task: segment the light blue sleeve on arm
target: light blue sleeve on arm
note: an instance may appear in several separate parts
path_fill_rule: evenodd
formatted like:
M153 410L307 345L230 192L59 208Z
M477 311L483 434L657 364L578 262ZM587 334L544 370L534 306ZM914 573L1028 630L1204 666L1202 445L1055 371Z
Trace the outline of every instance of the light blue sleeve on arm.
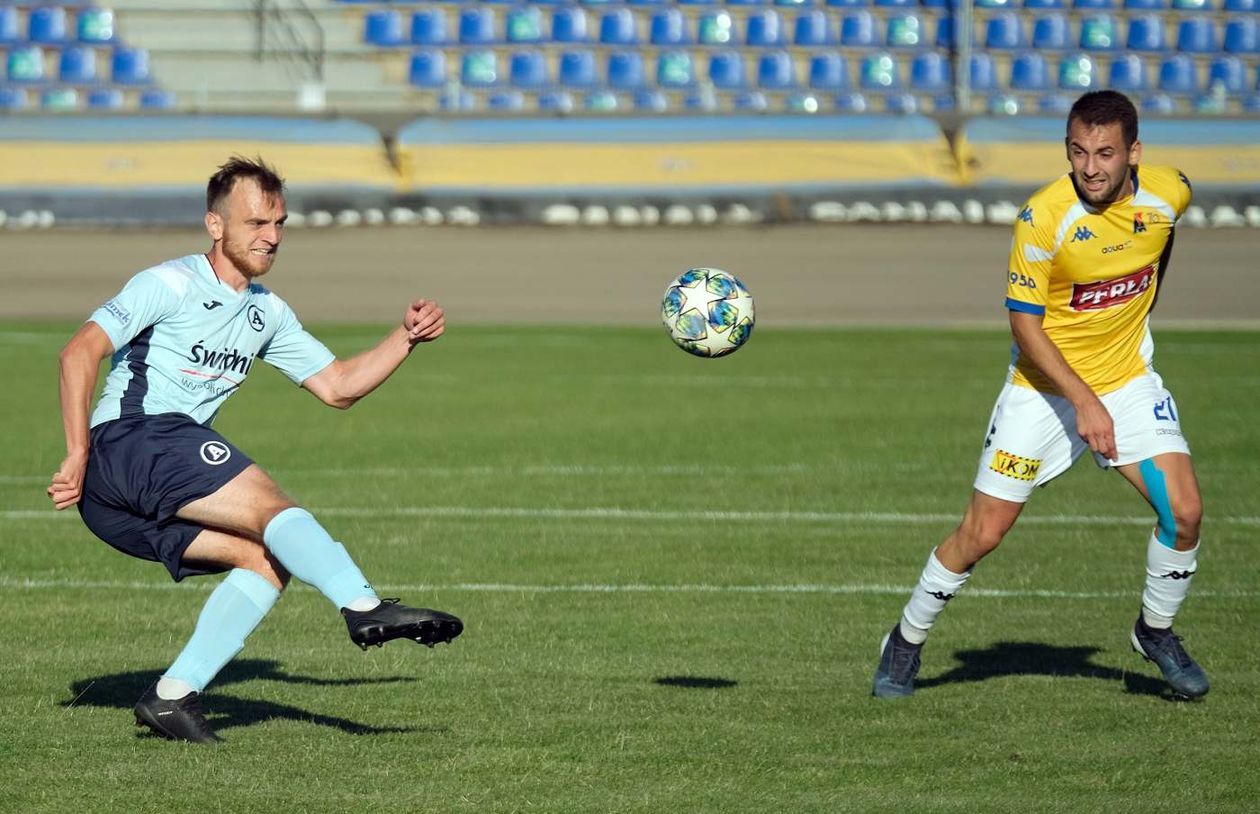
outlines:
M131 342L140 332L177 310L183 292L178 280L162 273L160 269L150 269L133 276L119 293L99 307L89 316L89 320L99 325L106 333L116 350Z
M324 369L335 360L335 355L322 343L305 330L290 307L276 296L272 295L278 311L278 326L276 332L258 354L263 360L277 369L299 386L307 379Z

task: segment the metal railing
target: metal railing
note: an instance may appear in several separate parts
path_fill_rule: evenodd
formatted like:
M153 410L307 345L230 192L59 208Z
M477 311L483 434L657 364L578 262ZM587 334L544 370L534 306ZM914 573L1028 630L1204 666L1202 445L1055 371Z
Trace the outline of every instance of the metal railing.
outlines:
M257 0L255 7L256 36L255 59L260 63L271 57L281 57L306 70L309 74L302 78L323 82L325 66L325 36L322 25L303 0Z

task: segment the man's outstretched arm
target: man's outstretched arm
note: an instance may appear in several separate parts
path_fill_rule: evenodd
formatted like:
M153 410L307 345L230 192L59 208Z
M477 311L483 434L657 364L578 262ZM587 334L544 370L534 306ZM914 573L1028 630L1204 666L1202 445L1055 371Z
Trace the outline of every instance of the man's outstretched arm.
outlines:
M342 409L347 409L380 385L402 364L416 344L436 340L444 331L444 312L434 301L418 300L410 305L401 325L395 329L376 346L345 360L337 359L318 373L302 382L302 386L326 404Z
M112 343L105 331L94 322L88 321L77 331L60 353L60 401L66 444L66 456L53 477L47 493L58 511L74 505L80 496L89 453L89 414L91 397L96 385L100 362L113 351Z

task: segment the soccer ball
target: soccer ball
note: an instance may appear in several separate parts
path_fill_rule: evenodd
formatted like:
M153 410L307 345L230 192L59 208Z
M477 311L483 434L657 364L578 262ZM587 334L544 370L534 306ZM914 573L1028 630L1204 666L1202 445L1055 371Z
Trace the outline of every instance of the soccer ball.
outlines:
M736 277L722 270L711 268L693 268L685 272L670 284L664 295L661 312L664 325L672 340L682 349L697 356L716 357L732 353L748 341L754 325L754 302L751 294Z

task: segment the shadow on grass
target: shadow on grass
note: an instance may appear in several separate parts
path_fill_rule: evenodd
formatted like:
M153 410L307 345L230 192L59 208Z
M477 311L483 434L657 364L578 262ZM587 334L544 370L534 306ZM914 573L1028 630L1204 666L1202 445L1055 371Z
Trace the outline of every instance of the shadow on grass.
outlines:
M413 677L391 677L367 679L330 679L286 674L275 660L245 659L230 663L216 678L212 687L203 698L208 720L216 730L250 725L273 719L295 720L331 727L353 735L447 731L445 727L380 727L363 724L337 717L312 713L296 707L263 700L250 700L219 694L216 690L232 684L257 679L320 686L350 686L415 681ZM89 706L130 710L160 673L159 669L105 675L77 680L70 685L72 698L62 703L62 707Z
M654 683L663 686L679 687L697 689L717 689L733 687L737 685L736 681L722 678L690 676L666 676L654 679Z
M916 680L915 687L919 689L959 682L976 682L1002 676L1021 675L1037 675L1093 678L1110 681L1123 682L1125 691L1131 694L1160 696L1170 700L1177 700L1163 680L1148 676L1092 663L1091 659L1102 650L1096 647L1059 647L1033 642L999 642L988 648L955 652L954 656L961 664L940 675Z

